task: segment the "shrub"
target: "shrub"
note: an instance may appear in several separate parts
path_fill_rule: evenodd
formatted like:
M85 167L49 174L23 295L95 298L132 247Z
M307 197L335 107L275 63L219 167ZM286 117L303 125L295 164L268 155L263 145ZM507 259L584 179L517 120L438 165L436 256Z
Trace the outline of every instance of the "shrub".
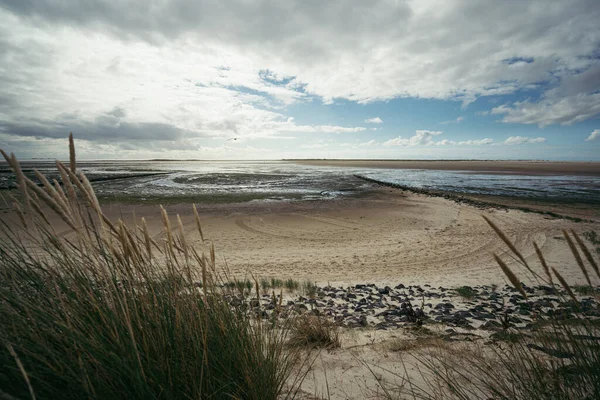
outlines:
M340 347L339 327L325 318L313 315L301 315L291 322L291 326L290 337L288 342L290 346L295 347L307 346L310 347L318 347L331 349Z

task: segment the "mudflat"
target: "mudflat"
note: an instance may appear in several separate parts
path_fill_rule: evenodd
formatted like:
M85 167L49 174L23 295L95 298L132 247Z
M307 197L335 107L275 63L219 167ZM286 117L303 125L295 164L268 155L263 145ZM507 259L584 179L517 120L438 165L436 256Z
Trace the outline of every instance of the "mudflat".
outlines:
M286 160L288 161L304 165L349 167L360 168L418 169L465 171L474 173L501 174L507 173L529 175L557 175L600 176L600 162L570 162L536 161L456 160L345 160L341 159L335 160Z

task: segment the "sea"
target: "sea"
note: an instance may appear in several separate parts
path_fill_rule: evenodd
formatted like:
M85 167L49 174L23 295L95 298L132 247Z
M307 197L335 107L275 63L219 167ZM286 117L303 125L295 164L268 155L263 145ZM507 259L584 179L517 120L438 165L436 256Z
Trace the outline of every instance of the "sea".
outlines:
M225 200L228 195L244 196L244 201L303 201L340 198L359 194L371 188L372 184L358 178L357 176L419 189L468 194L506 196L569 202L600 203L600 176L550 176L474 173L470 171L453 171L422 169L381 169L303 165L285 161L90 161L78 163L78 169L84 172L100 197L129 197L140 201L158 197L191 197L199 195L216 195ZM34 169L52 178L59 178L54 162L40 161L21 162L24 173L35 180ZM16 187L15 177L4 162L0 167L0 190Z

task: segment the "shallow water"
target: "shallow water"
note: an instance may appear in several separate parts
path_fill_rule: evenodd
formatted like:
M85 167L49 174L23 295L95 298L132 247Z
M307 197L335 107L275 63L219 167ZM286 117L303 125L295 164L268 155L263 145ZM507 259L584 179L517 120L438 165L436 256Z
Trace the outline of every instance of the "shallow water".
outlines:
M600 202L600 177L574 176L539 176L475 173L463 171L448 171L405 169L375 169L310 166L276 161L236 161L222 162L194 161L176 162L154 161L108 161L104 162L80 162L77 167L86 174L100 196L129 196L139 198L181 196L244 194L264 201L289 199L300 200L329 199L362 192L371 185L353 176L359 175L382 181L418 188L463 193L522 197L568 201ZM33 168L52 177L58 177L54 163L42 162L26 162L21 164L26 175L33 176ZM3 163L0 167L0 188L14 187L14 176Z

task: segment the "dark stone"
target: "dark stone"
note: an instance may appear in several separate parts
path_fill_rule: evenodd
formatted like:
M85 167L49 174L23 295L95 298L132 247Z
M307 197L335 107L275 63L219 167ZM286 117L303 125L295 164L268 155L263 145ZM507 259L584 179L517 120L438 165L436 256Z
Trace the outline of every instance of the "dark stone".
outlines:
M451 309L455 308L452 303L446 302L441 302L443 303L439 303L434 307L436 310L447 309Z
M392 289L388 286L386 286L386 287L378 289L378 293L382 295L389 295L390 293L390 289Z
M502 325L498 322L494 320L490 320L488 321L482 325L482 329L496 331L503 330L503 329Z

